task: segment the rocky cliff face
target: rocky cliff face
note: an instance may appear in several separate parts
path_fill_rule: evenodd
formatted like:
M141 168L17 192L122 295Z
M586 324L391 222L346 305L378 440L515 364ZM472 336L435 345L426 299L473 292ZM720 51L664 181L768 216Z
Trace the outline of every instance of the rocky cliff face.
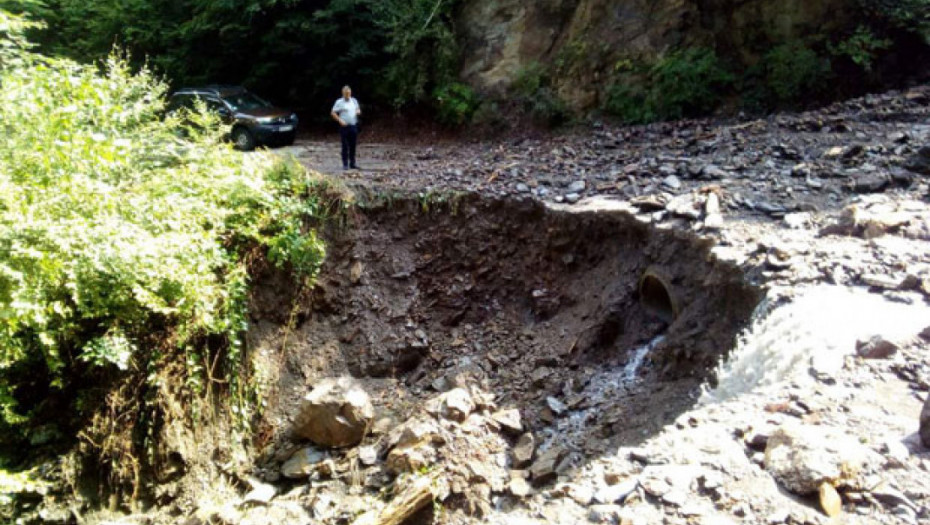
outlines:
M575 109L590 109L601 100L603 89L614 69L626 60L651 59L674 47L685 45L709 45L731 59L750 65L770 45L795 38L830 33L847 23L852 0L487 0L467 0L460 11L458 25L465 52L463 78L485 92L502 92L527 65L537 62L549 65L554 74L553 80L559 95Z

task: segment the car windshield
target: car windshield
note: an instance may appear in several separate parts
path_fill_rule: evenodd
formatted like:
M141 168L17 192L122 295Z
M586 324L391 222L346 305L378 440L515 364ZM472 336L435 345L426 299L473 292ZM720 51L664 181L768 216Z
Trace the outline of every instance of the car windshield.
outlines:
M224 100L230 104L235 111L244 111L261 108L271 107L270 103L251 93L247 92L243 92L235 95L224 96Z

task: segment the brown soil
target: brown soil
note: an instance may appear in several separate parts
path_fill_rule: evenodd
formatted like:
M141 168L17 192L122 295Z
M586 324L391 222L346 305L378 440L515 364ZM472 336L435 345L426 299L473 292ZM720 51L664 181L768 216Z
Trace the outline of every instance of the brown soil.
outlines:
M632 350L663 334L665 338L648 357L650 381L623 394L632 398L616 404L586 424L589 435L612 438L588 451L594 453L604 446L638 441L693 404L692 392L730 347L758 301L759 293L734 266L718 262L709 253L709 244L686 232L656 229L623 212L555 210L533 200L501 200L468 195L428 204L406 197L366 206L346 226L328 231L329 256L310 299L299 304L292 333L286 326L296 297L286 277L270 271L256 281L253 311L258 313L250 335L250 346L270 356L269 368L280 371L268 394L268 419L284 438L298 401L319 378L347 373L356 377L397 379L401 395L388 383L370 382L370 388L386 387L381 412L405 420L414 402L433 392L434 381L464 372L495 394L498 405L518 406L530 428L545 428L552 420L544 401L567 390L578 394L599 370L622 366L630 359ZM640 279L647 273L663 283L677 315L669 325L660 309L640 299Z

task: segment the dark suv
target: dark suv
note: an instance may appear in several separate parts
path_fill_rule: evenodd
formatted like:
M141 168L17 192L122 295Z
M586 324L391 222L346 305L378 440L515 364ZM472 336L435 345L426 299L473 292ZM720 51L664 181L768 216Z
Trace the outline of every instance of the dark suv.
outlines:
M224 123L231 125L229 137L239 150L251 150L260 145L289 145L294 142L298 119L296 113L276 107L240 86L208 86L200 88L187 88L181 89L171 95L168 105L168 113L184 108L193 109L197 99L203 100L208 110L214 111Z

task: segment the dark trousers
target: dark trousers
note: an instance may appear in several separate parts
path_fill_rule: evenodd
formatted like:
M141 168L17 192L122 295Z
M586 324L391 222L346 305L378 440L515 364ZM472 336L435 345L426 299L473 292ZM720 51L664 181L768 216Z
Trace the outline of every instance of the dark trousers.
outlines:
M350 166L355 167L356 165L356 150L358 134L358 128L354 125L340 127L341 143L341 150L342 162L344 167Z

